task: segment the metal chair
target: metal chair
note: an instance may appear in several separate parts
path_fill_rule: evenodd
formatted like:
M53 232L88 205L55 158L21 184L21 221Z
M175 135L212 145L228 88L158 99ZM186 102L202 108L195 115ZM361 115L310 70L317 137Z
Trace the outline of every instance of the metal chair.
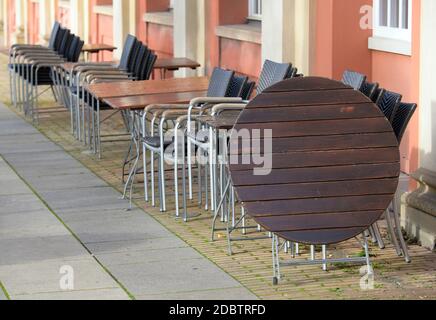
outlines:
M158 171L159 177L159 190L161 211L166 211L165 180L165 170L164 166L165 148L167 145L164 140L164 128L171 122L179 117L184 115L189 117L194 113L208 105L214 103L213 101L222 101L230 94L234 95L241 92L244 84L247 80L242 77L234 79L234 71L215 68L211 76L207 94L207 98L201 98L197 99L189 105L161 105L153 106L145 110L143 117L143 135L144 183L146 199L148 202L148 175L146 167L147 157L147 151L150 151L150 160L152 205L155 206L154 173L154 167L155 153L159 158ZM187 138L187 147L189 175L192 175L192 161L188 159L192 157L193 145L195 141L195 135L196 129L191 131L188 127L189 132L193 134ZM150 129L147 129L147 120L150 114L152 118L150 122ZM158 132L155 132L156 124L158 124ZM189 180L192 187L192 177L190 176ZM167 112L170 108L173 112Z
M402 95L399 94L391 91L383 90L382 89L376 103L387 119L392 123L394 115L395 115L402 98Z
M360 90L362 93L366 95L369 99L374 100L375 97L377 93L379 86L379 84L377 83L373 83L365 81L365 82Z
M40 94L38 92L38 87L42 85L47 85L51 88L56 99L59 99L53 87L55 84L53 81L52 72L52 68L58 66L63 63L71 61L73 59L78 59L77 51L80 51L84 43L78 38L67 31L64 35L59 51L59 55L55 53L51 54L45 53L28 53L23 55L22 66L20 74L23 90L23 104L26 114L31 113L33 120L37 122L39 119L38 104L38 98Z
M417 104L411 103L400 103L396 112L393 118L392 125L397 138L400 144L407 127L417 108ZM405 261L409 263L411 259L409 255L407 245L405 241L402 233L402 229L399 217L398 209L394 200L392 203L392 212L389 210L386 211L386 216L387 220L391 220L388 226L390 225L390 232L391 238L395 238L395 231L397 235L399 241L400 251L397 247L397 251L401 252L405 259ZM393 219L391 219L391 212L393 216ZM397 242L393 240L394 244ZM394 226L395 230L392 230Z
M268 60L267 59L264 63L259 79L257 90L257 94L259 94L269 87L285 79L290 73L291 67L292 69L292 64L286 63L279 63Z
M361 90L366 80L366 76L360 73L354 71L346 70L343 75L342 82L352 87L356 90Z

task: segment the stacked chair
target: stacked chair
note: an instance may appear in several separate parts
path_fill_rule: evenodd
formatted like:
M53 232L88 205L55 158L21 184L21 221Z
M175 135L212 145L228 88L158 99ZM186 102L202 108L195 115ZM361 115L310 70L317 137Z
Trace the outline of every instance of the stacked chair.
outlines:
M402 95L382 88L381 89L378 83L371 83L366 81L366 77L360 73L346 70L344 73L343 82L362 92L377 105L391 124L399 144L401 144L402 139L407 127L417 108L417 104L405 103L401 103ZM403 255L407 263L411 261L401 228L398 209L394 201L385 213L386 221L390 238L399 256ZM374 240L377 242L380 248L384 248L384 243L376 223L369 231Z
M11 81L11 98L14 105L22 107L26 115L31 115L34 122L38 122L39 118L38 105L38 99L39 95L38 90L38 86L50 86L53 92L55 99L59 102L60 98L57 90L54 88L55 84L53 80L53 68L67 62L77 62L79 58L84 43L81 39L70 32L70 30L62 28L59 23L55 23L52 32L48 47L36 45L15 45L10 48L10 57L9 70Z
M225 112L232 112L236 117L252 97L255 88L258 94L272 85L289 77L296 76L299 71L290 64L277 63L267 60L264 64L257 87L245 77L237 76L231 71L216 68L213 72L207 98L194 99L189 105L181 106L156 105L147 107L143 119L143 148L145 197L148 202L148 183L149 179L147 170L148 158L148 152L150 152L151 188L151 197L152 205L155 205L154 191L155 187L153 170L155 154L159 156L158 171L158 188L161 211L166 211L165 190L165 161L173 163L176 215L180 216L179 171L181 164L183 171L182 177L184 221L187 221L188 216L186 205L188 198L193 200L193 176L194 168L193 159L200 158L204 160L197 164L198 204L207 210L216 211L218 203L217 189L222 181L214 174L212 155L218 150L212 150L217 147L210 143L208 132L197 119L203 116L218 116ZM187 182L186 184L185 164L187 168ZM171 130L164 131L170 126ZM219 157L222 163L223 158ZM224 175L220 173L220 178ZM188 184L188 190L185 189Z
M100 156L101 152L101 141L100 126L103 121L101 121L101 111L107 110L111 110L109 106L102 104L96 99L90 95L86 88L88 84L118 81L131 81L148 80L152 72L157 56L148 47L143 44L134 36L128 35L125 42L121 58L118 65L110 63L80 63L75 65L67 74L58 69L58 77L60 86L67 89L67 93L64 99L69 105L71 112L71 123L73 132L78 140L82 141ZM129 116L127 112L121 112L127 130L129 130Z

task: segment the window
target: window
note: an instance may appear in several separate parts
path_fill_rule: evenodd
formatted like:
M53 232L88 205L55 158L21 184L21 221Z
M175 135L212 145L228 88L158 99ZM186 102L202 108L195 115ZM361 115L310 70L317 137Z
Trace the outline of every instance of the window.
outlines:
M373 17L374 25L374 37L388 38L393 39L411 42L411 17L412 7L411 5L413 0L374 0L374 19Z
M170 10L174 9L174 0L170 0L169 7Z
M262 0L248 0L249 2L249 17L247 18L254 20L261 20L262 16Z

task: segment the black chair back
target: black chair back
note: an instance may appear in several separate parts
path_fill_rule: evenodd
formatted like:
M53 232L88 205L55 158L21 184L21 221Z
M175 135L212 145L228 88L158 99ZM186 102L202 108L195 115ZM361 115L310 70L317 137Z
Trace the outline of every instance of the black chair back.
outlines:
M208 89L207 96L210 97L225 97L228 92L230 84L234 75L234 71L221 69L222 68L215 68L211 76Z
M366 76L360 73L348 70L346 70L343 75L342 81L343 83L352 87L356 90L361 90L366 80Z
M298 68L292 67L289 72L289 73L286 78L286 79L291 78L297 77L296 76L298 72Z
M80 40L80 38L75 36L73 36L73 40L71 41L71 45L70 45L67 53L66 56L67 61L72 62L72 59L74 56L75 51L78 44Z
M409 123L415 112L417 108L417 104L411 103L400 103L395 114L392 122L392 126L399 143L401 143L403 137Z
M251 97L255 87L256 83L253 81L247 81L246 84L245 84L241 94L241 98L244 100L250 100Z
M154 66L157 59L157 55L153 52L150 49L146 65L144 69L144 73L141 76L141 80L149 80L154 69Z
M71 60L73 62L78 62L80 57L81 52L84 45L84 41L79 39L79 41L77 45L73 56Z
M63 52L58 52L62 54L62 56L68 60L70 53L70 51L76 44L73 43L76 41L76 37L74 34L70 33L68 36L67 42L65 45L65 49L64 47ZM73 49L74 51L74 48Z
M60 23L56 22L55 22L51 32L51 35L49 40L48 47L50 49L55 50L56 41L58 36L59 31L61 27Z
M119 68L123 70L127 70L129 65L129 63L132 57L133 49L135 48L138 41L136 37L134 36L129 34L126 39L125 43L124 44L123 51L120 59Z
M257 89L257 94L259 94L269 87L285 79L289 74L293 64L285 63L278 63L268 60L266 60L263 66L262 71L259 78L259 83Z
M365 81L360 91L373 101L374 101L375 95L376 95L378 91L379 85L378 83L373 83L367 82Z
M133 73L136 65L140 50L143 45L142 42L138 41L137 41L134 46L133 45L132 51L127 68L126 70L131 73Z
M60 55L65 57L66 53L68 52L68 48L73 38L71 34L71 31L67 29L62 40L61 45L58 52L59 54Z
M141 45L140 49L136 58L136 61L134 66L133 67L133 74L136 79L139 79L141 75L141 72L144 66L147 62L149 53L147 46Z
M387 119L392 123L393 119L393 115L394 116L401 101L402 97L400 94L393 92L384 90L380 95L381 95L377 103L377 105L384 114Z
M233 77L230 83L226 97L241 97L242 92L245 85L248 80L248 77L244 76L233 76Z
M58 32L57 35L55 42L55 46L54 51L59 52L61 48L65 38L66 35L67 37L67 29L61 27Z

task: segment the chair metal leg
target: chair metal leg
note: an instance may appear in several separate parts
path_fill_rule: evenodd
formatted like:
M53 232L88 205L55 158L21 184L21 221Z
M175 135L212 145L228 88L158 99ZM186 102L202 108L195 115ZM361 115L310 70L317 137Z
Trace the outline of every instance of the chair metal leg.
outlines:
M382 237L381 236L380 232L377 221L372 227L373 231L377 241L377 243L380 249L384 249L385 247L385 245Z
M395 248L398 255L399 256L403 255L397 239L396 234L394 230L392 221L390 213L390 209L388 208L385 212L385 216L387 224L389 234L391 241Z
M403 236L402 231L401 225L398 213L397 213L395 201L392 204L393 209L393 213L395 228L397 232L399 241L400 241L400 245L406 262L410 264L411 260L408 250L408 248Z

